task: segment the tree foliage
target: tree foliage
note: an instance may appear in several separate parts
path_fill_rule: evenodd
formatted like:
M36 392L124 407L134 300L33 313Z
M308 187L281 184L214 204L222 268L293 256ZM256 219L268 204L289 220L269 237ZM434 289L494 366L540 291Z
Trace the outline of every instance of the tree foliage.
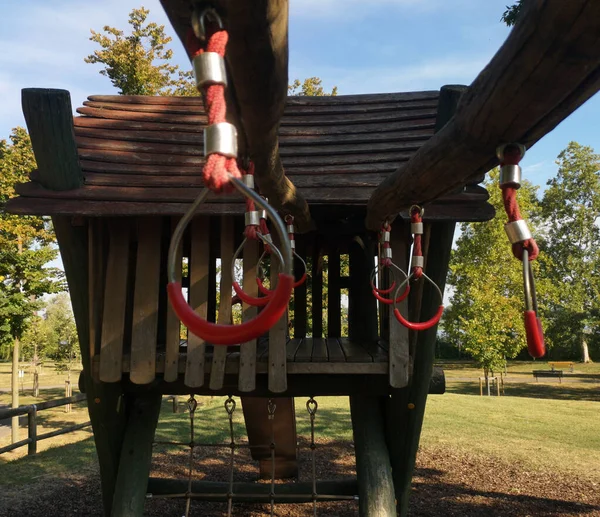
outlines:
M557 288L552 299L548 300L548 307L551 318L547 334L553 342L574 357L590 343L595 348L600 345L600 227L600 155L595 154L592 148L572 142L559 154L557 163L559 167L557 176L549 181L541 204L544 220L545 246L553 265L543 273Z
M501 18L504 23L508 26L514 26L523 8L523 0L519 0L514 4L506 7L506 9Z
M27 326L28 320L38 308L38 299L45 294L55 292L64 288L61 271L45 266L57 257L58 251L53 245L54 237L50 224L42 218L17 216L0 211L0 352L6 358L15 338L20 338ZM14 187L16 183L27 181L29 174L35 167L35 161L29 137L23 128L16 128L12 130L9 143L5 140L0 141L0 205L4 205L8 199L15 196Z
M331 92L326 92L322 85L322 79L315 77L311 77L303 80L295 79L293 83L288 86L288 94L292 96L336 96L338 91L337 86L334 86Z
M485 184L490 192L490 203L496 208L497 214L495 218L485 223L467 223L462 226L462 231L451 257L448 282L453 288L451 303L444 317L444 328L449 340L469 353L485 371L498 371L504 366L506 359L513 358L526 346L523 322L523 295L521 263L514 259L503 226L506 220L500 190L497 185L499 170L493 170ZM517 194L524 218L535 214L539 208L535 194L536 188L526 180ZM541 296L547 286L544 282L538 281L538 291ZM537 262L545 262L545 255L541 253ZM539 269L534 262L534 269Z
M146 21L150 11L142 7L132 10L129 16L130 33L108 26L104 27L102 32L91 31L90 40L102 47L86 58L84 62L105 65L100 73L109 78L121 95L197 95L191 71L181 71L178 66L170 63L174 52L167 46L173 39L165 34L165 26Z

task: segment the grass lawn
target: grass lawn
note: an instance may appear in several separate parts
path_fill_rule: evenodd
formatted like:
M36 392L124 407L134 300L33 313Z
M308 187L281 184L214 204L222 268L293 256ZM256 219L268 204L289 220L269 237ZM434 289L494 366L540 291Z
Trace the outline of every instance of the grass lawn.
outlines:
M40 388L50 387L63 386L67 377L67 372L57 372L53 362L49 361L43 363L39 377ZM0 390L11 389L11 379L12 363L8 362L0 362ZM24 362L20 364L20 369L24 370L25 374L23 381L23 386L25 390L31 392L33 385L33 366L29 363ZM74 385L78 382L79 374L81 370L81 365L74 364L71 374L71 381ZM19 386L21 386L21 379L19 379Z
M482 369L475 366L471 360L459 361L461 360L437 360L436 365L444 369L447 377L478 377L483 375ZM507 368L508 376L512 373L521 374L525 373L531 374L533 370L550 370L551 368L547 361L532 361L509 361ZM581 374L588 375L600 375L600 363L584 363L574 362L574 368L573 375ZM567 375L571 373L568 368L562 368L563 372Z

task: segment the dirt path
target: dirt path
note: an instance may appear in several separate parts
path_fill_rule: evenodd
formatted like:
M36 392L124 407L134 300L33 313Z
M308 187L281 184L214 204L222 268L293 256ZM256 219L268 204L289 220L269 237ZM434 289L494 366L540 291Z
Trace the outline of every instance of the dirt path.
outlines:
M600 516L600 480L570 477L560 473L532 471L521 465L439 449L420 450L413 486L410 513L411 517L483 516L488 517L547 517ZM101 516L99 478L95 474L85 478L40 479L33 485L15 490L2 490L0 497L0 517L26 516L30 517ZM354 474L353 450L351 443L341 442L318 449L318 473L321 478L344 477ZM227 480L227 456L209 456L201 451L196 460L198 467L196 479ZM153 474L168 477L185 477L187 455L183 452L179 454L156 453ZM180 516L184 514L184 501L148 499L146 506L146 515L159 517ZM357 502L345 503L322 503L318 505L318 516L350 517L358 514ZM193 502L191 516L214 517L226 515L226 504ZM282 517L308 517L312 515L312 505L277 505L275 515ZM233 515L239 517L256 517L270 514L268 506L240 505L234 505ZM256 471L241 451L237 459L240 466L235 479L240 481L256 479ZM300 477L304 480L310 480L310 458L306 453L301 456Z

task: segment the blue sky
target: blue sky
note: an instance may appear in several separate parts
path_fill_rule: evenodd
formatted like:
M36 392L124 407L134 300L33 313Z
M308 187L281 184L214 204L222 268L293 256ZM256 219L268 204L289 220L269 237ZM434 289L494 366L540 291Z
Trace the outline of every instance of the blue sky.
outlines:
M327 87L338 86L340 94L437 89L444 84L470 84L504 41L510 30L499 21L508 0L333 0L290 0L290 79L319 75ZM80 106L88 94L116 93L109 80L98 74L99 66L84 63L82 59L96 48L89 40L89 29L101 30L104 24L126 29L129 10L142 5L150 9L152 20L166 25L168 34L175 36L158 1L106 0L95 2L68 0L3 0L0 23L0 138L6 138L13 126L24 125L20 105L20 90L24 87L42 87L63 88L71 92L74 107ZM541 186L556 172L555 158L571 139L600 150L597 122L600 118L600 97L596 95L530 151L524 161L524 177ZM190 67L180 42L174 37L175 62L185 69Z

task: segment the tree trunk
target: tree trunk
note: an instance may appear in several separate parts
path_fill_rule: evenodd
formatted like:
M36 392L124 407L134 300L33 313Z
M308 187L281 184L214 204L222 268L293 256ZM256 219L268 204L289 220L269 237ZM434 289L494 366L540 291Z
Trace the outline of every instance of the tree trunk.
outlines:
M589 355L589 351L588 344L585 335L586 334L582 335L581 345L582 349L582 361L583 363L587 363L591 362L590 356Z

